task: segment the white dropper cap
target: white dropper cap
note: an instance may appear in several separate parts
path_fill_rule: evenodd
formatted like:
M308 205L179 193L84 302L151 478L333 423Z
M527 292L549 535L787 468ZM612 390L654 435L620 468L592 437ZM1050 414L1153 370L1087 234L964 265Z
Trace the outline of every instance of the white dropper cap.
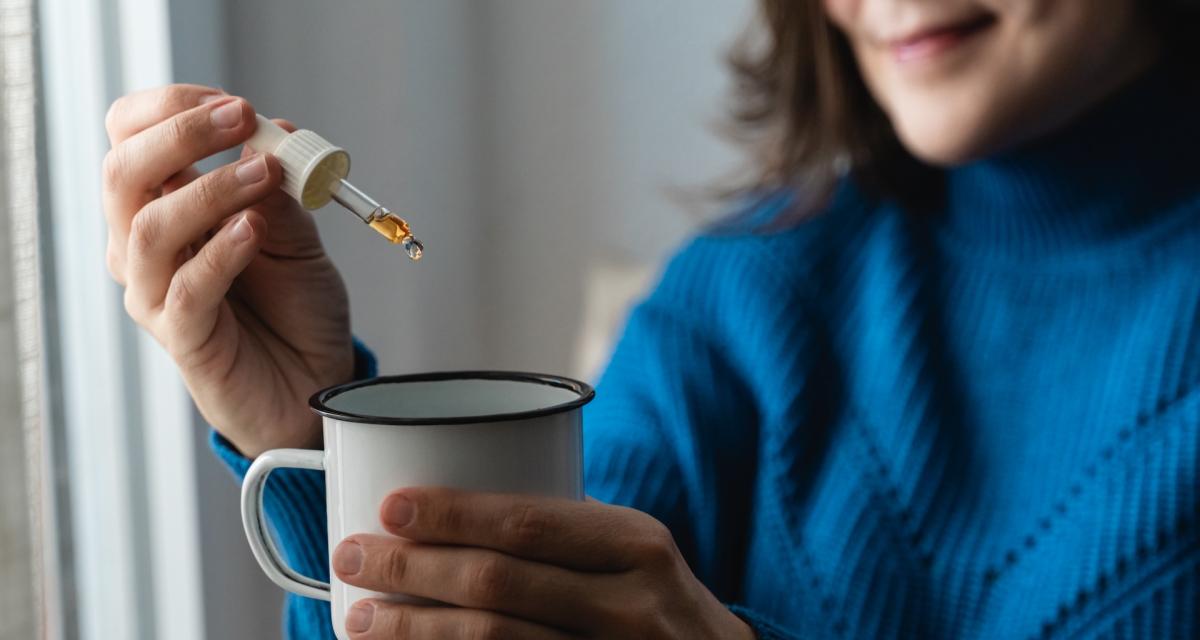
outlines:
M294 132L289 132L262 115L257 115L257 130L246 143L254 151L273 154L281 163L283 170L282 190L293 198L307 210L317 209L329 203L336 183L348 176L350 165L350 154L309 130L301 129Z
M346 180L350 166L349 154L312 131L302 129L290 133L263 115L256 115L257 129L245 144L256 152L273 154L279 161L283 169L281 189L307 210L316 210L334 200L392 242L402 244L411 260L419 260L423 252L423 245L411 234L405 221Z

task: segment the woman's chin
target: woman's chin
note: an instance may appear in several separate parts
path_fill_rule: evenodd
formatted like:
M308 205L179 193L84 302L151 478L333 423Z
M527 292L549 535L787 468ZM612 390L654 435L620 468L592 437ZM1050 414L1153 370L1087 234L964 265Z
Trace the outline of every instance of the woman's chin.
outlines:
M902 127L897 128L897 134L904 147L915 157L928 165L945 168L966 164L994 153L997 149L994 143L980 136L960 134L971 130L942 125L944 126Z

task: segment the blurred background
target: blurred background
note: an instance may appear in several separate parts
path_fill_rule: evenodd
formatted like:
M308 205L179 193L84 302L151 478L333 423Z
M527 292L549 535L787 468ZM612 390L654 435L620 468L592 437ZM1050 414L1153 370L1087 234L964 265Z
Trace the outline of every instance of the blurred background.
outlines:
M100 162L107 148L102 119L112 99L133 90L179 81L216 85L248 99L261 112L315 130L353 155L352 181L408 219L428 250L416 265L336 206L316 213L326 245L350 288L354 331L377 352L384 373L456 368L530 369L595 379L631 304L650 285L664 257L716 208L704 190L739 166L739 156L714 133L726 105L725 51L753 16L751 0L602 0L0 0L0 115L0 496L0 638L173 639L279 637L282 595L251 561L238 517L236 483L207 450L206 433L167 357L124 316L120 291L104 270L105 230L99 200Z

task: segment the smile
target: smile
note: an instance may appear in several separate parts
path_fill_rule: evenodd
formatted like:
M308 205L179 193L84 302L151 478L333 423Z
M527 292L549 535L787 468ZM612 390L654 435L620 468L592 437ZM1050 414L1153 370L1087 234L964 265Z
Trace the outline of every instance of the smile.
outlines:
M932 58L953 49L986 30L996 22L995 17L988 13L972 19L920 29L908 35L893 39L886 40L885 44L897 62L904 63Z

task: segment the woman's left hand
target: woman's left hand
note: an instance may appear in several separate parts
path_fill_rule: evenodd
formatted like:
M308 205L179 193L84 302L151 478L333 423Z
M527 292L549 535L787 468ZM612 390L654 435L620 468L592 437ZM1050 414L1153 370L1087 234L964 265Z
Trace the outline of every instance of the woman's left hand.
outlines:
M349 611L345 628L355 639L444 638L517 638L531 640L579 638L718 639L752 640L755 636L749 626L720 603L689 570L666 526L643 512L594 502L421 488L396 491L383 502L381 516L385 529L399 537L361 534L348 537L337 547L332 561L335 572L346 583L374 591L404 593L458 606L450 607L398 604L375 599L362 600Z

